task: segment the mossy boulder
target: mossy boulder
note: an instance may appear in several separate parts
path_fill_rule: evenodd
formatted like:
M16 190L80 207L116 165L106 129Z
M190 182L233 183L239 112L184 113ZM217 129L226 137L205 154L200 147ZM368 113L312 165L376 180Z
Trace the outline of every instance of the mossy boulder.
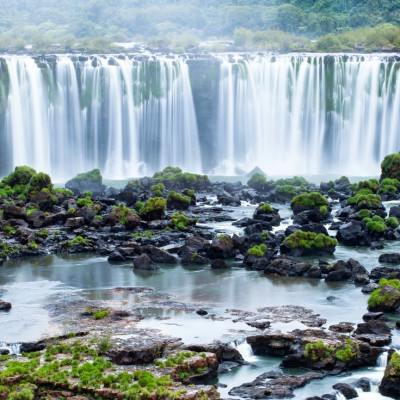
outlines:
M394 350L390 350L388 354L388 362L384 374L383 378L379 387L380 394L396 399L400 399L400 354Z
M184 189L189 187L193 189L200 190L208 188L210 184L209 178L205 175L194 174L188 172L184 172L178 167L167 167L162 171L156 172L153 177L154 184L163 184L167 190L171 190Z
M398 153L390 154L385 157L381 164L381 180L385 179L386 178L396 179L400 181L400 152Z
M235 253L234 244L232 237L228 235L220 235L214 239L210 245L206 246L206 254L208 258L213 259L228 259L234 257Z
M262 190L264 187L267 181L265 176L263 174L256 172L251 177L247 182L247 185L257 190Z
M272 226L279 226L281 219L278 210L274 209L273 209L271 205L267 203L260 203L260 204L255 211L253 217L255 219L265 221L271 223Z
M337 244L337 240L325 235L321 233L317 235L315 232L305 232L299 230L285 238L285 239L281 245L281 253L293 256L315 255L320 256L333 254Z
M145 220L149 221L161 219L163 217L167 207L167 203L165 199L161 197L150 197L146 202L143 208L142 209L140 216Z
M371 295L368 301L368 310L372 312L380 311L385 312L396 312L400 306L400 281L396 279L389 280L381 279L379 283L380 288L375 290Z
M170 191L167 198L167 208L169 209L182 210L187 210L189 207L191 203L191 199L189 196L183 195L174 191Z
M111 213L107 217L105 221L107 224L114 225L117 223L124 225L128 230L132 230L139 226L141 219L134 210L130 209L121 203L119 206L114 207Z
M296 214L306 210L317 210L325 217L327 217L328 213L329 200L326 198L318 192L312 192L310 193L304 193L294 197L291 202L291 207L294 214Z
M89 191L92 192L93 196L99 196L103 195L106 187L102 183L102 177L99 169L93 169L93 170L83 173L78 174L72 179L68 181L65 185L66 188L72 191L76 194L81 194L85 191Z

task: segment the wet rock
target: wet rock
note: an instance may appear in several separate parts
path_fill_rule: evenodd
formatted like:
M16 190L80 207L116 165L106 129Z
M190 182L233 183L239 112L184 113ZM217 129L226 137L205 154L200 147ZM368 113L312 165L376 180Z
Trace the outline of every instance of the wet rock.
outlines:
M241 386L235 387L229 391L229 395L243 397L241 398L256 399L273 399L293 397L293 391L298 388L304 386L311 381L315 379L322 379L325 375L322 373L314 372L310 372L300 375L292 376L294 375L287 375L279 371L269 371L259 376L252 382L242 384Z
M4 220L15 219L22 219L22 220L26 219L26 215L21 207L14 204L4 204L2 205L3 213L3 218Z
M91 222L95 215L94 211L90 208L86 206L85 207L79 208L75 211L75 216L78 217L82 217L87 225L88 224Z
M231 371L231 370L240 366L240 364L233 362L224 362L220 364L218 368L218 375L226 373Z
M77 218L69 218L66 220L65 227L71 229L76 229L81 227L84 226L84 218L80 217L75 217Z
M390 350L388 354L388 362L384 374L384 376L379 387L379 391L382 395L391 397L396 399L400 399L400 354L393 350Z
M266 355L277 356L281 357L287 355L292 351L292 347L295 345L296 339L294 335L290 334L273 333L269 334L250 336L246 338L252 349L254 354L259 355Z
M172 264L176 264L178 260L176 260L178 259L166 251L160 249L154 246L148 245L146 246L142 246L139 250L141 254L147 254L150 259L154 262L157 263Z
M356 390L347 384L343 383L338 383L334 385L333 386L334 389L339 391L346 399L350 399L357 398L358 396L358 394Z
M361 378L355 382L355 386L356 388L360 388L365 392L370 392L371 388L371 380L368 378L364 377L362 378Z
M203 352L207 352L216 354L217 359L219 363L228 362L233 362L242 365L247 363L243 358L243 357L237 349L228 344L216 341L210 344L204 344L206 345L198 344L191 344L184 347L188 350L193 351L201 353Z
M43 227L47 225L51 222L51 216L47 216L44 212L40 211L37 211L33 212L29 215L26 218L30 226L34 228L39 228Z
M379 288L379 285L371 282L364 286L363 285L362 292L365 293L371 293L375 290Z
M389 285L385 285L380 289L379 298L383 300L379 304L369 305L368 308L369 311L395 312L400 306L400 291Z
M10 354L10 350L6 349L0 348L0 355L8 355Z
M40 351L44 349L45 349L46 345L44 341L40 341L36 342L30 342L22 343L20 347L21 354L23 352L29 353L32 352Z
M306 276L312 267L312 265L308 263L303 263L295 261L294 258L287 256L283 255L278 257L266 266L263 272L268 275L289 276Z
M385 322L390 320L385 316L386 315L382 312L371 312L364 314L363 317L362 317L365 322L367 322L371 320L380 320Z
M196 309L196 313L201 316L204 316L208 314L209 313L205 310L201 309L197 310Z
M207 245L206 253L208 258L213 259L224 259L233 258L235 254L233 242L232 238L228 235L222 235L222 237L213 240L211 244Z
M398 253L385 253L380 255L378 261L381 263L386 263L399 264L400 262L400 254Z
M315 223L311 222L306 224L299 226L301 225L292 225L285 229L285 236L289 236L290 234L294 233L299 230L306 232L313 232L317 234L321 233L328 236L328 232L324 225L317 223Z
M134 259L133 263L135 268L135 269L142 270L154 270L158 269L157 265L151 260L147 254L142 254L142 255Z
M367 342L374 346L384 346L390 344L392 335L390 327L384 322L380 320L370 320L367 322L358 324L355 333L357 339Z
M400 221L400 206L394 206L390 208L389 213L389 217L395 217L399 219Z
M373 280L378 281L382 278L389 279L399 279L400 277L400 270L394 268L381 266L379 267L373 268L370 273L370 278Z
M92 192L93 197L97 197L102 196L105 191L106 186L102 184L102 179L95 180L83 179L72 179L66 182L65 187L66 188L72 191L76 194L81 194L85 191L89 191Z
M217 198L218 202L225 206L237 207L241 205L241 203L239 197L231 196L227 194L222 194L224 195L218 195Z
M7 302L0 300L0 310L10 310L12 308L12 304L9 302Z
M228 269L232 267L228 265L227 265L224 260L219 259L212 261L211 268L214 269Z
M329 326L329 328L328 329L335 332L344 333L349 333L353 331L354 329L354 325L356 324L349 322L341 322L338 324Z
M397 320L395 325L397 329L400 329L400 320Z
M116 250L117 251L112 252L108 258L108 261L111 262L117 262L124 261L127 259L123 256L122 256L120 252Z
M352 220L347 223L343 225L339 228L336 236L337 240L345 245L350 246L364 246L369 245L370 241L364 227L363 223L359 221Z

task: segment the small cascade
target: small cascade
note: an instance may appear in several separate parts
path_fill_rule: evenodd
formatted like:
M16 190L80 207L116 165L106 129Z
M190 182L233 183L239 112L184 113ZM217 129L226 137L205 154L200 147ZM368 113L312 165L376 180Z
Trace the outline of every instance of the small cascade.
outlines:
M0 342L0 350L8 350L10 355L20 355L21 353L20 349L21 345L21 343L11 343L13 344L4 343Z
M342 393L338 392L336 395L336 400L346 400L346 398Z
M251 347L248 342L244 339L245 340L236 341L231 344L233 347L237 349L242 356L245 361L250 363L256 361L257 358L254 355Z

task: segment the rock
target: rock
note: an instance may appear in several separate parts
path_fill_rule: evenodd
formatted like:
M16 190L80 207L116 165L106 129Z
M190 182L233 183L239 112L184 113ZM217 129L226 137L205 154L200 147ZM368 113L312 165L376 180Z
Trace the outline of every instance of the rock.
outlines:
M370 392L371 390L371 380L368 378L362 377L364 378L361 378L355 382L355 386L356 388L360 388L365 392Z
M33 212L29 215L26 218L30 226L34 228L40 228L46 225L50 222L51 222L51 217L46 216L45 212L40 211L37 211Z
M121 255L121 254L118 250L114 250L116 251L112 252L108 258L108 261L111 262L116 262L125 261L126 259L125 257Z
M84 218L80 217L75 217L77 218L69 218L66 220L65 227L71 229L76 229L81 227L84 226Z
M131 190L127 189L128 190L124 190L118 194L115 198L121 202L125 203L127 207L129 207L133 205L137 202L138 198L137 194L135 193Z
M235 254L233 242L232 238L228 235L222 235L222 237L213 240L211 244L207 245L206 254L211 259L224 259L233 258Z
M221 374L226 373L230 371L235 368L239 367L240 365L240 364L233 362L228 362L228 361L220 364L218 368L218 375Z
M185 384L204 383L216 377L218 372L218 365L219 365L216 354L212 353L206 353L202 355L195 355L185 359L185 363L177 365L171 375L175 380L182 380ZM181 378L182 374L184 374L184 379Z
M355 334L365 334L386 335L391 335L391 330L389 326L384 322L380 320L372 319L364 323L359 323L355 332Z
M66 188L73 191L76 194L81 194L85 191L89 191L92 192L93 197L97 197L102 196L105 191L106 186L102 184L102 178L99 171L94 170L87 173L80 174L74 178L66 182L65 187Z
M218 195L217 198L218 202L222 204L222 205L236 207L240 206L241 204L239 197L236 197L228 195Z
M400 329L400 320L397 320L395 325L397 329Z
M275 258L272 262L265 266L264 273L269 275L290 276L306 276L312 267L312 265L307 263L300 263L294 260L294 258L288 256L282 255L282 256Z
M178 260L177 259L177 258L172 255L168 252L160 249L154 246L148 245L146 246L142 246L139 250L141 254L147 254L152 261L156 263L171 264L176 264Z
M8 355L10 354L10 350L2 348L0 348L0 355Z
M371 312L364 314L363 317L362 317L365 322L371 321L369 320L374 320L389 321L389 320L385 315L383 312Z
M400 206L393 206L392 208L391 206L389 213L389 217L395 217L400 220Z
M354 329L354 323L348 322L341 322L338 324L329 326L329 328L328 329L335 332L345 333L349 333L353 331Z
M362 292L365 293L371 293L375 290L379 288L379 285L375 283L370 283L364 286L363 285Z
M381 263L386 263L399 264L400 262L400 254L398 253L385 253L380 255L378 261Z
M133 263L135 268L135 269L144 270L154 270L158 269L157 265L151 260L147 254L142 254L142 255L134 259Z
M389 285L384 285L380 290L379 297L381 300L380 304L368 305L368 310L371 311L394 312L400 307L400 291Z
M358 396L358 394L356 390L347 384L343 383L338 383L334 385L333 386L334 389L339 391L346 399L350 399L357 398Z
M204 316L208 314L209 313L205 310L201 309L197 310L196 309L196 313L201 316Z
M87 225L88 224L91 222L95 215L94 211L90 208L86 206L85 207L79 208L76 210L74 215L77 217L82 217Z
M266 334L250 336L246 338L247 342L249 343L255 355L268 355L282 357L289 354L291 352L296 340L294 335L289 333L285 334L271 333L273 334Z
M228 265L223 261L225 260L217 259L212 262L211 267L213 269L228 269L232 267Z
M42 341L38 341L40 342L28 342L22 343L20 347L20 351L21 353L24 352L28 353L33 352L40 351L46 348L46 344Z
M310 372L300 375L287 375L279 371L269 371L259 376L252 382L242 384L241 386L235 387L229 391L229 395L252 399L272 399L293 397L293 391L298 388L304 386L311 381L315 379L320 379L326 376L322 373L314 372Z
M0 300L0 310L10 310L12 308L12 304L11 303Z
M379 391L382 395L398 399L400 398L400 354L393 350L389 350L388 357L388 362L384 374L384 376L379 387Z
M370 241L367 234L365 229L363 223L359 221L352 220L347 223L343 225L339 228L336 236L337 240L345 245L352 246L364 246L368 245Z

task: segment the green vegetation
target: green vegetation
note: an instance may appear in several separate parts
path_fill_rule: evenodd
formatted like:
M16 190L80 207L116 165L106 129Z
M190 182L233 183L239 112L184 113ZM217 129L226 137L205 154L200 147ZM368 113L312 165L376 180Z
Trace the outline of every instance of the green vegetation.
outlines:
M167 200L167 204L172 202L185 203L189 205L191 202L191 198L188 196L184 196L179 193L172 191L171 190L168 194Z
M171 220L169 224L169 227L173 229L185 230L188 226L192 223L190 219L183 214L176 212L171 216Z
M54 194L60 194L65 197L67 198L73 196L73 192L71 190L63 188L54 188L53 191Z
M98 312L97 312L93 314L93 318L96 320L98 320L102 319L111 313L110 312L109 310L103 310Z
M167 205L165 199L161 197L150 197L146 202L142 210L141 215L144 219L155 219L159 218L163 215L166 210Z
M376 215L371 218L365 218L364 217L363 222L365 222L368 229L373 232L380 233L384 232L387 228L387 227L384 220L380 217Z
M254 246L247 251L247 254L250 255L258 257L260 257L264 256L265 252L267 252L267 247L263 242L262 244Z
M93 170L83 173L81 173L77 175L72 179L74 180L82 181L97 182L102 183L102 177L99 169L93 169Z
M123 225L127 225L129 221L128 217L133 215L136 214L135 210L131 209L127 207L122 203L117 206L113 206L113 213L116 217L117 221Z
M262 204L260 204L260 210L264 213L272 213L273 211L273 209L270 204L266 203Z
M90 245L91 241L91 240L87 238L83 238L82 236L78 235L72 240L65 242L66 243L68 247L85 246L86 246Z
M247 185L251 187L256 189L260 189L265 185L267 181L265 176L263 174L259 173L254 173L251 177L247 182Z
M377 193L380 188L379 182L375 179L370 179L372 180L362 181L357 184L352 186L355 192L353 196L346 200L349 205L356 205L360 209L367 208L371 208L377 206L381 204L381 197Z
M395 279L389 280L385 279L381 279L379 282L379 289L374 290L368 300L368 306L375 308L390 302L393 300L389 294L387 293L382 294L382 288L386 286L391 286L397 290L400 291L400 280Z
M298 188L297 190L293 185L277 185L275 189L277 194L279 194L291 196L296 196L298 192Z
M367 209L362 209L358 212L358 216L361 220L362 219L370 217L371 213L371 211Z
M195 184L203 183L207 183L210 181L206 175L201 175L184 172L178 167L167 167L162 171L156 172L153 177L154 182L157 184L163 183L162 184L166 185L174 183L180 183L183 185L189 186Z
M385 219L386 224L392 228L394 229L398 227L399 226L399 222L397 218L395 217L389 217Z
M312 232L304 232L299 230L285 238L283 244L291 248L296 248L298 247L307 249L316 248L318 249L326 247L334 247L338 244L337 240L325 235L321 233L317 235L316 233Z
M386 178L381 181L380 186L379 192L385 194L395 194L398 192L400 185L400 181L396 179Z
M390 154L385 157L381 164L381 176L382 182L387 178L394 179L398 181L400 181L400 152L398 153Z
M325 359L332 356L338 360L345 363L357 357L358 347L351 339L347 339L344 345L337 348L325 344L322 340L312 343L307 343L303 355L308 359L314 362L326 360Z
M36 231L35 234L40 237L45 238L47 238L49 235L49 231L47 230L39 230L41 231Z
M135 238L152 238L154 236L154 232L150 230L147 230L143 232L136 232L132 234L132 237Z
M3 230L7 236L11 236L15 235L15 234L17 230L16 228L9 226L5 226L4 225Z
M154 197L162 197L163 192L165 189L165 188L164 184L160 183L158 184L152 185L150 189L153 194Z
M161 368L174 367L178 365L184 364L186 359L195 356L199 354L195 352L181 352L169 357L164 361L160 360L155 361L155 365Z
M291 204L292 209L298 207L311 208L315 208L313 209L319 208L322 214L325 215L327 214L327 206L329 205L329 201L322 195L318 192L312 192L310 193L304 193L297 196L292 199ZM322 213L325 212L325 214Z
M388 372L393 371L396 375L400 374L400 354L396 352L393 352L388 363Z

